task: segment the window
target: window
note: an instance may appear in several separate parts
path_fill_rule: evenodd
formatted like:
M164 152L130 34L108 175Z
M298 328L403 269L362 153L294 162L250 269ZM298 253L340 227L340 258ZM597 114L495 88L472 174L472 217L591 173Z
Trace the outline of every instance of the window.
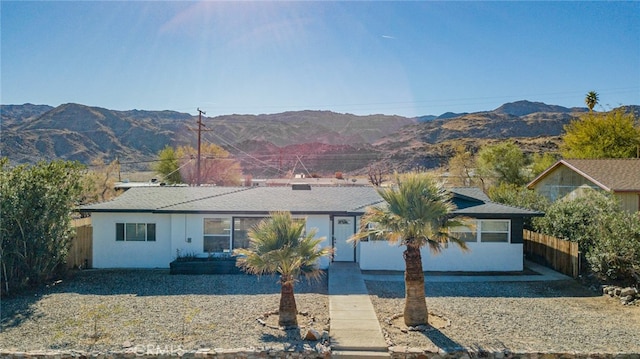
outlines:
M156 241L156 223L116 223L116 241Z
M454 237L468 243L480 242L495 243L508 243L510 236L510 220L477 220L474 224L467 226L460 226L449 228L449 234Z
M249 230L259 224L265 218L259 217L244 217L246 218L234 217L233 246L234 249L239 248L249 248L249 239L248 234Z
M230 244L231 222L229 219L213 218L204 218L204 240L203 251L208 253L223 252L230 252Z
M462 226L450 227L449 232L450 236L458 239L464 242L477 242L477 234L476 229L471 226Z
M479 220L480 234L480 242L501 242L508 243L510 236L510 220Z

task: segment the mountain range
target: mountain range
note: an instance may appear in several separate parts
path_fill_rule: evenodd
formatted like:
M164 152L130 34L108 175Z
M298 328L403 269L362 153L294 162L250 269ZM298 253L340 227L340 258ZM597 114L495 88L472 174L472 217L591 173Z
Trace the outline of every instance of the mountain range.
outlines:
M241 163L244 172L255 177L277 177L291 170L329 175L339 171L356 174L365 172L369 165L378 165L390 170L405 170L415 168L431 168L441 166L453 153L453 149L461 144L474 151L485 143L513 139L527 152L556 151L564 126L587 108L569 108L524 100L505 104L491 111L410 118L388 115L359 116L328 111L300 111L258 115L228 115L203 118L202 142L219 144L233 154ZM173 111L145 111L141 110L119 111L70 103L54 107L43 105L2 105L0 109L2 124L1 155L8 157L13 164L55 159L76 160L87 164L98 157L109 163L116 158L125 166L138 170L147 169L150 162L157 158L157 152L166 146L197 145L197 116Z

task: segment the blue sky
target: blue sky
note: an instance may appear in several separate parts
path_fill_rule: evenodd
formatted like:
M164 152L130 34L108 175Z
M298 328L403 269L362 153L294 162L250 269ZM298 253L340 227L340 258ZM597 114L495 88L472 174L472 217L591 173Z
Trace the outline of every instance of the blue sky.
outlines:
M474 112L494 109L504 103L525 99L566 106L584 106L584 95L592 89L600 94L601 109L640 103L640 2L209 2L96 2L21 2L1 1L1 104L37 103L55 106L71 102L114 109L173 110L195 114L198 106L209 115L273 113L307 109L359 114L396 114L408 117L447 112Z

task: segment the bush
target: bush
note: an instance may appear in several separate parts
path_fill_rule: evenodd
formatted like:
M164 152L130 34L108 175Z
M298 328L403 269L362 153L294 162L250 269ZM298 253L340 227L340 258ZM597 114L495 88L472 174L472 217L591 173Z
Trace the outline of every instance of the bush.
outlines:
M33 166L22 165L9 169L7 159L3 157L0 161L0 192L1 202L0 231L0 256L1 260L0 273L0 293L5 294L18 289L39 284L53 276L65 262L73 232L70 222L70 215L81 194L81 174L82 166L73 162L56 161L48 163L41 162Z
M640 217L636 214L632 214L621 210L617 201L613 197L594 190L585 191L585 196L570 200L561 200L551 205L546 212L546 216L535 222L537 231L574 242L578 242L580 251L584 253L591 270L607 279L628 282L634 280L640 284Z
M633 279L640 285L640 216L629 213L620 211L606 216L607 220L598 227L596 236L592 246L589 250L586 255L587 260L593 271L609 279L627 281Z
M613 197L594 190L586 190L583 196L571 200L567 199L560 200L552 204L547 210L544 217L535 222L535 230L556 237L578 243L580 251L587 253L593 244L598 235L598 228L612 218L614 213L621 213L618 203Z

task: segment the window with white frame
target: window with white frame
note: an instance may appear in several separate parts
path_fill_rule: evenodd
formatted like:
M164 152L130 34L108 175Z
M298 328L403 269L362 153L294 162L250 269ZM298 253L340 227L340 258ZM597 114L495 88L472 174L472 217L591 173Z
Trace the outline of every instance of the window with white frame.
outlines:
M260 217L235 217L233 227L233 249L242 248L249 248L249 238L248 234L250 230L259 224L259 223L266 218Z
M450 236L457 238L468 243L480 242L491 243L508 243L510 238L510 220L477 220L474 224L470 224L466 226L458 226L450 228L449 231Z
M156 241L156 223L116 223L116 241Z
M510 220L478 220L480 236L480 242L507 243L509 242L510 234Z
M456 238L464 242L477 242L477 234L476 229L474 224L470 224L468 225L457 226L449 228L449 235L454 238Z
M203 251L209 253L230 252L231 234L231 220L223 218L204 218L204 224Z

